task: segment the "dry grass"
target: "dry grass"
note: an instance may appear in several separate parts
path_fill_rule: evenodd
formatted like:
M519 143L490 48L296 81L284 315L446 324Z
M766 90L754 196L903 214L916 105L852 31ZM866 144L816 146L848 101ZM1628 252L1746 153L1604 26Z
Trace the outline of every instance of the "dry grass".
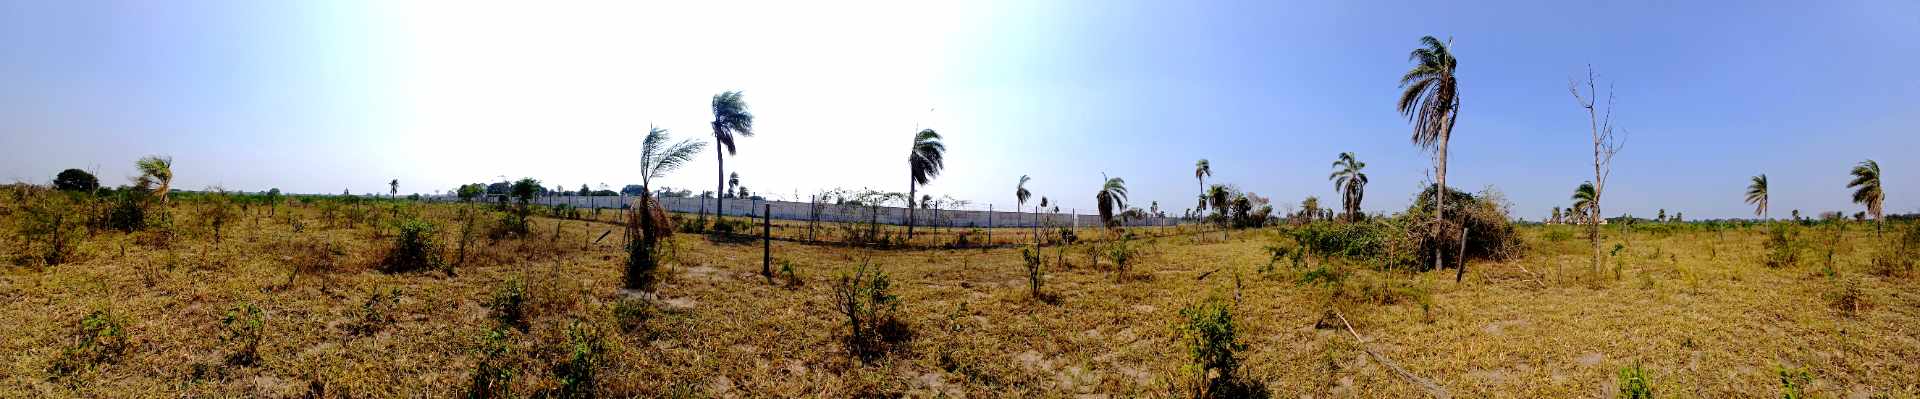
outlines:
M509 278L527 284L529 330L510 332L505 364L519 371L510 385L523 394L559 386L553 372L569 358L567 326L578 319L609 335L596 382L606 396L851 396L864 393L967 396L1168 395L1187 357L1172 327L1180 308L1212 295L1239 299L1235 308L1245 373L1280 396L1418 397L1421 391L1371 359L1338 322L1322 323L1327 305L1336 306L1372 349L1460 397L1565 397L1609 395L1618 369L1638 360L1662 396L1750 397L1779 395L1778 366L1805 368L1814 378L1807 392L1830 397L1886 394L1895 397L1920 395L1920 282L1864 272L1878 244L1858 226L1844 236L1829 278L1823 259L1775 269L1763 266L1762 231L1635 233L1623 241L1619 270L1590 271L1584 240L1545 240L1549 227L1523 227L1533 251L1515 262L1473 264L1465 283L1455 284L1452 270L1420 274L1374 271L1360 265L1329 265L1348 272L1340 299L1328 300L1327 289L1294 283L1303 271L1288 268L1259 276L1273 233L1263 230L1143 239L1126 277L1090 265L1089 251L1077 246L1063 251L1070 268L1055 263L1062 248L1045 247L1047 302L1032 299L1018 248L888 251L774 241L775 266L790 260L804 285L769 284L760 274L760 244L716 243L695 235L679 235L652 316L623 330L614 314L623 257L616 225L537 218L534 237L478 243L452 277L438 271L388 275L372 269L389 239L369 222L354 228L325 228L314 208L293 208L308 226L296 235L284 219L235 222L223 243L187 228L162 248L140 234L99 233L83 242L78 262L41 269L8 266L0 280L0 316L10 331L0 343L0 397L286 397L322 391L329 397L453 396L469 385L481 336L495 325L484 303ZM841 345L847 322L835 312L831 282L865 260L888 272L914 338L869 366L851 357ZM125 316L130 345L121 357L59 380L48 372L84 316L99 308ZM226 365L220 319L241 302L265 310L265 337L255 366ZM399 290L391 324L363 333L363 305L377 290ZM315 264L317 243L334 246L342 255L286 284L294 264ZM1859 306L1849 314L1828 298L1854 280ZM446 205L424 211L449 235L457 233Z

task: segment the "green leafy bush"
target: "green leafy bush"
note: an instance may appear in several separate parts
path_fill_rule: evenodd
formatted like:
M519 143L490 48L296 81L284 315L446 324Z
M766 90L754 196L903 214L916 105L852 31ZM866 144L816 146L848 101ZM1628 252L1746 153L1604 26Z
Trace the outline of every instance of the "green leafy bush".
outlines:
M265 324L262 310L253 304L245 303L229 309L222 320L223 332L221 338L222 344L231 348L226 360L228 364L239 365L255 365L259 359L258 348L261 341Z
M474 350L481 358L477 361L465 397L473 399L512 398L511 382L517 372L508 358L511 353L511 332L500 327L488 330L480 336Z
M124 320L109 310L96 310L82 318L69 338L70 342L53 362L48 371L56 377L69 376L85 370L91 370L99 364L117 361L129 348L128 337Z
M395 224L398 233L394 237L392 246L382 262L382 270L390 273L409 272L422 270L445 269L446 265L442 257L441 246L435 236L435 225L419 219L406 219Z
M1769 231L1765 246L1768 251L1765 258L1765 265L1776 268L1794 266L1799 262L1799 255L1798 228L1791 223L1775 223Z
M598 371L607 351L603 333L591 323L575 320L567 328L569 358L565 362L554 368L555 377L561 382L554 397L567 398L595 398Z
M1806 387L1811 384L1812 380L1811 373L1804 369L1789 368L1783 366L1776 369L1781 383L1782 399L1802 399L1809 398L1805 391Z
M528 327L526 310L527 294L525 285L519 279L509 279L500 286L486 303L486 307L490 309L490 317L494 319L502 326L516 328L524 332Z
M890 280L884 272L863 262L851 275L843 273L834 288L836 309L848 319L849 332L845 341L848 352L864 361L872 361L882 355L895 344L910 339L910 333L903 322L897 319L896 315L900 300L890 292Z
M1202 302L1184 307L1179 313L1182 321L1174 326L1180 340L1187 346L1190 362L1181 368L1185 374L1196 378L1197 382L1189 386L1189 396L1199 398L1241 398L1270 396L1264 387L1245 378L1239 372L1240 360L1236 353L1245 350L1248 346L1237 341L1237 332L1230 307L1225 301L1215 297L1210 297Z

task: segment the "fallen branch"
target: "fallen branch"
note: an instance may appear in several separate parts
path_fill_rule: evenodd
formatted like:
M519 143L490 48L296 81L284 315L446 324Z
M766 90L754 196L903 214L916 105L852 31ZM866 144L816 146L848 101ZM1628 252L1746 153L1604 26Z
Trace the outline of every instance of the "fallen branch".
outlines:
M1196 281L1200 281L1203 280L1210 275L1220 270L1220 267L1213 270L1203 273L1196 277Z
M1421 387L1434 397L1442 399L1451 399L1445 389L1423 378L1413 375L1382 355L1366 346L1366 341L1358 335L1341 313L1337 309L1333 312L1342 322L1358 343L1358 345L1376 361L1387 367L1408 381Z
M1534 273L1527 269L1523 265L1516 263L1517 267L1524 272L1525 272L1534 277L1534 279L1529 281L1535 282L1541 286L1542 289L1547 288L1543 281L1543 278L1539 275Z

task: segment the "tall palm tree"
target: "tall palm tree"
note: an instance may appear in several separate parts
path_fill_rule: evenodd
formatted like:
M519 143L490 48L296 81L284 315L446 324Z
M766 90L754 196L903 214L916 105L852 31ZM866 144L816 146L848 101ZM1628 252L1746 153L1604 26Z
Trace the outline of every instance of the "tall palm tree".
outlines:
M913 204L914 196L918 186L927 184L941 172L944 167L944 156L945 148L938 133L932 129L923 129L915 134L908 161L910 168L910 189L908 197L908 223L907 238L911 239L913 234L914 220Z
M634 258L649 255L660 237L661 229L654 224L653 205L650 200L652 193L650 184L652 179L660 178L690 162L697 153L705 148L706 143L686 139L668 145L671 138L669 130L651 126L643 142L641 157L642 175L640 206L637 210L639 241L632 244L624 282L627 289L650 289L652 279L646 268L652 265ZM629 236L637 232L629 229ZM770 271L762 271L770 275Z
M1746 192L1746 203L1751 204L1756 206L1755 215L1765 217L1768 210L1768 178L1764 173L1751 178L1751 182Z
M1031 192L1024 186L1031 180L1030 176L1022 175L1019 179L1015 193L1017 204L1016 209L1016 213L1021 212L1025 202L1031 197ZM1038 237L1038 231L1036 227L1034 230L1036 242ZM1037 208L1036 213L1037 216Z
M1117 226L1114 218L1116 209L1125 209L1127 205L1127 191L1124 180L1118 177L1107 178L1103 172L1104 183L1102 188L1096 194L1098 212L1103 224L1109 227Z
M1368 176L1360 171L1367 165L1357 160L1353 152L1342 152L1332 166L1336 169L1328 178L1334 181L1335 188L1342 194L1342 204L1348 220L1354 220L1362 202L1364 194L1364 188L1368 181Z
M1862 204L1867 207L1867 213L1877 221L1881 216L1884 194L1881 183L1881 170L1876 161L1869 159L1856 165L1851 171L1853 178L1846 187L1855 189L1852 199L1854 203Z
M715 201L716 205L716 215L720 214L719 210L722 204L721 194L728 191L721 191L725 186L724 160L726 155L736 154L735 135L750 137L754 136L753 125L754 117L749 111L740 91L727 91L713 96L711 102L714 119L711 123L719 165L717 169Z
M1412 141L1424 149L1434 149L1435 155L1437 185L1435 202L1434 231L1436 236L1443 220L1447 164L1447 146L1461 104L1455 77L1456 61L1450 50L1450 41L1444 42L1431 36L1425 36L1420 39L1422 46L1411 52L1408 59L1416 64L1401 77L1400 85L1404 90L1397 103L1397 109L1413 123ZM1440 248L1435 246L1434 265L1437 270L1441 265Z
M397 198L397 191L398 183L397 179L392 179L389 184L390 188L390 199Z
M1195 165L1195 176L1199 183L1204 192L1206 188L1204 180L1212 175L1209 161L1203 158L1198 160Z
M150 190L164 204L168 203L168 197L171 181L174 175L171 170L172 160L170 156L153 155L139 159L136 163L136 168L142 174L136 178L136 186Z

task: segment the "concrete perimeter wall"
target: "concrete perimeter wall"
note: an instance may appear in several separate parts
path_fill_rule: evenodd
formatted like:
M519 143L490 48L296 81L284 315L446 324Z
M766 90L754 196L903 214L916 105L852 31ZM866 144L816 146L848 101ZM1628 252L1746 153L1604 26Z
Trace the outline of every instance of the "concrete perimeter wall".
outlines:
M723 214L733 216L762 216L764 207L769 206L773 218L788 220L817 220L825 222L864 222L875 220L883 224L904 225L907 218L907 209L899 207L874 207L742 199L721 199ZM1100 225L1098 215L1083 215L1043 213L1039 214L1003 211L919 209L915 211L916 225L926 226L975 227L1025 227L1037 225L1050 226L1087 227ZM534 202L544 205L568 204L580 208L621 208L622 203L632 203L637 206L637 197L621 196L575 197L540 197ZM672 212L696 214L703 212L712 213L716 201L711 198L659 198L664 208ZM1132 226L1160 226L1177 224L1177 219L1156 217L1127 223Z

